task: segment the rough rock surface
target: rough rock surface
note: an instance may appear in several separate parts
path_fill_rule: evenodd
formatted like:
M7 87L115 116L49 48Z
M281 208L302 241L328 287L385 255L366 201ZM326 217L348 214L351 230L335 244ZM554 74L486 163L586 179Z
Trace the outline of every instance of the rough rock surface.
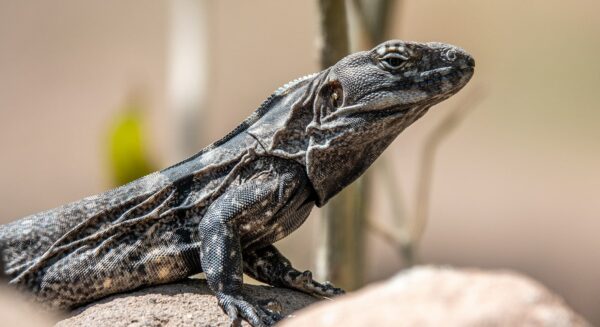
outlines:
M56 327L95 326L109 326L113 327L128 326L134 327L153 326L229 326L229 320L218 306L216 298L210 292L204 280L190 279L176 283L163 285L143 289L133 292L112 296L78 309L73 312L71 317L58 323ZM282 315L287 315L319 300L311 296L291 290L264 286L244 285L243 291L254 299L260 300L275 299L282 305Z
M280 324L285 327L366 326L554 326L591 326L566 306L562 300L537 282L521 275L512 272L502 271L493 272L470 269L461 270L448 268L420 267L406 271L388 281L371 286L328 303L318 304L298 312L296 317Z
M283 321L280 325L285 327L368 326L590 326L585 320L568 308L562 300L537 282L521 275L506 271L489 271L432 267L419 267L404 272L388 281L376 284L332 301L322 302L295 313L296 317ZM209 291L204 280L186 280L178 283L156 286L125 294L112 296L74 311L71 317L57 323L59 327L80 326L229 326L229 321L217 305L216 299ZM258 300L275 299L283 306L282 314L287 315L319 300L295 291L262 286L244 285L244 292Z

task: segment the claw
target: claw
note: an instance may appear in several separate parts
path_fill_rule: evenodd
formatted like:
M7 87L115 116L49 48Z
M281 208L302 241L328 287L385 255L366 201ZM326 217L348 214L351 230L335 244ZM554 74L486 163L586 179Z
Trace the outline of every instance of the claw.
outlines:
M238 316L238 311L236 307L232 305L226 305L225 309L224 310L230 319L230 327L240 327L241 325L241 319L239 315ZM223 306L219 300L219 303L223 309Z
M234 296L220 293L222 294L217 294L219 304L224 311L230 318L230 326L235 327L241 326L241 319L245 320L254 327L261 327L272 326L278 321L282 319L282 316L278 313L271 311L271 310L260 305L255 305L250 303L241 296Z
M230 325L228 326L233 327L241 327L241 320L240 318L236 318L234 319L230 319Z
M344 294L345 293L342 289L335 287L329 282L325 282L322 284L317 282L312 279L312 273L309 271L305 271L301 273L296 272L289 275L289 281L292 287L307 293L321 296L328 297Z
M283 310L281 303L274 299L265 299L267 300L262 300L258 301L258 303L262 308L266 309L269 313L274 314L280 314Z
M304 282L312 282L312 272L307 270L308 271L304 271L301 276L301 281Z
M325 291L333 295L341 295L345 294L345 291L343 289L335 287L330 281L325 281L322 285Z

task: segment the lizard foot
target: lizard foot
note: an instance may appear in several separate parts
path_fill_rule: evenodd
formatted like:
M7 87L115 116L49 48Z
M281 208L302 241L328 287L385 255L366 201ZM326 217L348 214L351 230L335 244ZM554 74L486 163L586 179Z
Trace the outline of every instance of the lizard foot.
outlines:
M230 318L230 326L235 327L241 326L241 319L245 320L254 327L262 327L271 326L283 318L280 314L260 305L253 304L242 298L242 296L236 296L224 294L217 294L217 297L219 305Z
M280 302L275 299L267 299L265 300L261 300L257 301L258 305L272 313L279 314L281 314L283 310L283 307Z
M329 282L319 283L312 279L312 273L309 271L305 271L301 273L296 271L288 273L285 278L291 287L296 289L310 294L317 295L325 297L330 297L345 294L345 292L343 289L335 287Z

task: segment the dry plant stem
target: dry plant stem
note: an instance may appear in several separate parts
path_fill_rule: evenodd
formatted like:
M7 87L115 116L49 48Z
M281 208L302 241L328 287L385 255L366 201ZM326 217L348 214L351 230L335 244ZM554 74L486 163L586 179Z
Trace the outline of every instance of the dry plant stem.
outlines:
M389 29L391 14L395 13L394 8L401 3L401 1L395 0L353 0L351 3L354 8L353 12L358 16L362 31L368 35L369 47L382 42L388 37L387 32ZM397 14L394 18L398 19Z
M390 158L382 157L377 166L365 172L361 178L363 185L362 189L363 193L362 198L366 201L368 197L368 190L373 172L377 171L384 175L383 181L386 192L391 200L393 216L395 217L395 228L388 228L373 218L365 214L365 218L367 222L367 227L371 229L401 253L405 263L410 266L414 262L413 249L410 234L409 217L404 207L398 183L393 170L387 163ZM350 31L351 43L355 52L366 48L370 48L386 39L391 21L392 13L398 13L395 9L403 3L399 0L353 0L348 2L349 6ZM394 15L394 19L399 20L398 15Z
M370 218L366 220L368 228L381 237L385 241L391 245L396 248L400 244L406 243L406 236L401 233L399 229L394 229L387 226L374 219Z
M351 290L363 285L364 242L366 227L370 177L368 172L334 198L330 202L324 209L325 220L323 224L324 236L319 251L317 266L317 273L319 278L327 279L344 288ZM385 30L388 26L390 16L389 11L395 0L348 1L338 0L320 0L319 5L321 21L321 67L326 68L348 53L350 49L348 32L352 40L356 51L372 47L386 38ZM352 25L348 27L347 18Z
M382 223L371 217L367 218L367 227L373 232L397 250L406 266L413 266L415 263L415 257L414 248L410 233L410 217L402 200L404 198L392 168L388 165L386 160L383 160L378 164L382 166L376 170L383 175L383 184L385 188L385 193L388 194L391 201L393 216L396 217L394 226L386 226Z
M324 217L322 224L323 236L321 240L317 265L317 274L319 278L329 280L340 287L350 290L355 289L362 284L363 249L364 211L363 193L361 190L364 184L359 180L345 189L325 206L323 211ZM347 31L345 0L319 0L321 31L321 68L327 68L349 53L349 47Z
M406 230L396 229L388 227L374 219L370 218L367 221L367 227L374 233L379 236L392 247L396 249L407 267L413 266L416 262L415 253L413 245L410 241L407 240Z
M464 100L447 115L431 133L426 140L421 157L421 169L417 185L417 206L412 221L412 228L407 228L405 217L408 217L405 208L400 201L392 201L393 210L396 217L400 217L396 228L391 228L371 218L367 222L369 229L378 235L384 240L397 249L408 267L417 263L417 246L421 239L426 225L429 205L429 199L435 155L440 144L459 124L484 96L482 88L476 86ZM386 193L396 197L400 193L393 172L385 163L380 171L384 174Z
M421 240L427 221L430 199L430 194L435 156L440 143L451 133L484 96L483 90L480 86L476 86L463 99L433 130L427 138L421 154L420 165L421 169L418 177L416 205L414 221L413 227L411 231L411 242L416 249L416 245Z
M320 57L321 67L324 69L334 64L349 53L349 45L347 31L346 9L344 0L319 0L321 41Z
M168 95L169 107L172 113L173 128L176 132L174 136L172 159L190 156L203 146L203 139L204 123L208 115L207 108L210 102L211 76L211 48L207 45L211 44L211 30L213 23L210 13L214 8L212 1L178 0L168 1L169 25L168 54L168 64L167 68L168 78Z
M393 227L387 229L391 233L396 235L397 241L392 245L396 248L403 258L404 262L407 266L412 266L414 263L413 245L410 233L410 216L407 211L403 200L404 196L400 189L399 184L393 169L388 163L389 161L384 157L381 163L381 167L379 171L383 176L384 187L386 188L386 193L391 201L391 207L393 214L395 223Z

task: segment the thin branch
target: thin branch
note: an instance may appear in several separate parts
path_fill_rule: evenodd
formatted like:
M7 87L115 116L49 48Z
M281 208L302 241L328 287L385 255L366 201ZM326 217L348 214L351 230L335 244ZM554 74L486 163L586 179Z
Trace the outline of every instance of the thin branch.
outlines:
M366 221L367 223L367 227L374 233L381 237L385 241L395 248L399 247L402 244L406 243L406 237L402 237L399 232L400 230L392 228L385 226L379 222L372 218L368 217Z
M380 172L383 176L383 184L385 188L385 193L388 194L391 201L391 207L393 214L397 219L394 220L397 229L404 230L408 229L410 215L407 211L406 206L403 200L404 199L404 195L400 188L394 169L389 164L390 158L383 156L378 164L382 167L376 171ZM405 241L410 241L409 236Z
M438 148L442 140L446 138L484 97L485 93L481 86L475 86L471 91L433 130L427 138L421 156L421 169L418 179L416 195L417 195L414 224L411 234L412 243L415 244L421 240L427 221L430 199L430 194L435 156Z
M324 217L321 230L323 235L317 254L317 275L334 283L346 289L355 289L362 285L363 273L363 245L365 206L365 200L361 197L363 184L360 179L347 187L339 194L330 200L323 209ZM347 22L345 0L319 0L321 31L321 64L324 69L334 64L349 53L349 43L347 31Z
M403 218L408 216L404 207L400 201L393 201L392 207L396 217L400 217L399 225L394 228L387 227L371 218L367 219L367 227L398 250L405 261L409 266L414 265L416 257L415 253L418 243L421 239L426 225L429 206L429 200L435 155L440 144L476 106L484 97L485 93L480 86L476 86L467 97L452 110L433 130L426 140L421 157L421 169L417 186L417 205L413 219L413 227L408 234L402 232L407 230L406 223ZM380 170L385 173L384 179L388 194L399 194L399 191L392 173L384 163L384 169Z
M389 31L389 26L391 21L392 13L396 14L397 19L397 12L394 10L401 1L395 0L354 0L350 3L354 6L357 16L359 17L362 30L368 34L369 43L370 43L369 47L375 46L375 45L385 41L388 36L386 32Z
M349 53L349 44L347 32L347 24L345 2L344 0L318 0L320 15L321 33L320 48L321 68L324 69L333 65L338 61Z

